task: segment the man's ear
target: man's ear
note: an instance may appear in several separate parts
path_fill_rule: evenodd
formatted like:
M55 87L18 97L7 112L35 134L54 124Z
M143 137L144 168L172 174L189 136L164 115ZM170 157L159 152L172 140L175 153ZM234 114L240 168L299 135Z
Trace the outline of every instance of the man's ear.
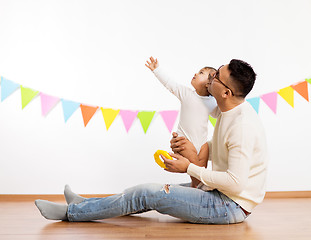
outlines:
M222 96L223 98L227 98L231 95L231 91L228 89L227 89L223 91Z

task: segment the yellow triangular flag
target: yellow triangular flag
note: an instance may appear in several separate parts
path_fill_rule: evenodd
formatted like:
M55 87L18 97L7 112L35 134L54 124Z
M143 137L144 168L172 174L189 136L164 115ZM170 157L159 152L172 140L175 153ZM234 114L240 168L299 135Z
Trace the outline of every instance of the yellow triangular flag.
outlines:
M286 102L294 108L294 89L290 86L279 90L278 93Z
M105 108L105 109L101 107L101 109L105 123L107 131L117 116L119 114L120 110L116 110L109 108Z

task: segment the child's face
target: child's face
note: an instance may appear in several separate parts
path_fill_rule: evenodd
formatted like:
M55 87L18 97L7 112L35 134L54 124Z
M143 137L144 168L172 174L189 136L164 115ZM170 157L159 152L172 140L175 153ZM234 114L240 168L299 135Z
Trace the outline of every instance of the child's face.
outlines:
M211 69L204 69L204 68L199 71L199 72L195 74L191 81L192 86L194 87L197 93L200 93L205 95L209 95L208 92L206 85L207 85L208 81L208 75L213 73L215 71Z

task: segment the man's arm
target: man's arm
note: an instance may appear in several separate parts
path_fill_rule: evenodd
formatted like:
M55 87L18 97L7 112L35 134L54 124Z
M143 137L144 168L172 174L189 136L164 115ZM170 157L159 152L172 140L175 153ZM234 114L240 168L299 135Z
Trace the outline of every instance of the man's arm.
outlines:
M215 188L233 193L237 193L241 192L244 188L246 183L249 172L249 163L252 156L252 151L254 144L254 140L250 134L245 134L243 140L243 145L240 139L233 138L229 140L228 168L226 172L207 170L205 167L199 166L188 159L184 157L179 154L169 154L173 157L177 159L175 160L164 159L164 162L167 167L166 171L172 172L176 172L185 173L185 167L187 167L186 171L190 176L195 178L202 182L205 185ZM171 147L174 152L181 149L188 151L184 140L180 140L180 138L175 138L172 142ZM245 144L248 146L243 146Z
M228 133L227 139L227 143L224 143L228 151L227 156L227 169L223 169L223 171L214 171L201 167L191 164L188 167L187 172L189 175L198 179L205 185L224 191L232 193L239 193L244 190L244 189L247 184L247 180L249 175L250 169L254 156L254 148L256 145L256 135L251 133L257 132L253 125L246 124L235 124Z

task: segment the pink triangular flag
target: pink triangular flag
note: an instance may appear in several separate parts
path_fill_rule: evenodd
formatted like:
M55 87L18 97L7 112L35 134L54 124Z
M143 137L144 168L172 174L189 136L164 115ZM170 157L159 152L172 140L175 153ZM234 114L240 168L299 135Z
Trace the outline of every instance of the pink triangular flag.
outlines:
M47 95L43 93L40 93L41 103L42 115L45 116L49 113L50 110L57 104L60 99L56 97Z
M279 95L275 92L270 92L272 93L268 93L260 96L263 101L267 104L272 111L276 114L277 104L277 95Z
M171 133L173 127L175 123L176 119L178 115L178 111L174 110L170 111L160 111L160 113L170 133Z
M128 132L133 123L133 122L135 119L138 113L138 111L122 110L120 110L119 115L120 115L122 119L127 132Z

